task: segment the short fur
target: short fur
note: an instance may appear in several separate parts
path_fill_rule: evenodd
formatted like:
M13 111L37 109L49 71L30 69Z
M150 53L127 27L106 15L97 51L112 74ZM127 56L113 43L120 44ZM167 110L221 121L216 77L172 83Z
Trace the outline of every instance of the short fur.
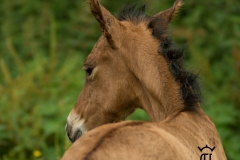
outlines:
M167 32L167 26L174 17L182 4L182 0L176 0L172 7L153 16L149 17L144 14L144 6L139 9L135 9L135 5L127 7L121 11L117 19L112 15L100 4L98 0L89 0L91 10L96 19L100 24L102 31L102 35L85 61L83 67L86 71L86 81L74 107L71 111L67 119L66 131L69 138L74 143L65 153L62 160L108 160L112 159L117 160L155 160L159 159L164 160L188 160L203 159L203 156L211 152L199 149L207 145L212 148L216 147L211 153L213 160L226 160L222 144L214 124L201 108L199 103L197 82L196 80L197 76L184 70L182 59L183 55L183 50L174 48ZM152 122L138 122L134 121L126 122L121 122L137 108L142 108L149 116Z
M148 23L148 28L152 30L152 35L157 38L161 42L159 46L159 54L163 55L168 61L169 63L169 69L176 79L176 81L180 82L182 86L179 92L184 100L185 106L184 110L187 111L193 111L196 109L194 106L201 101L201 93L198 81L197 82L198 76L199 75L196 75L187 71L186 70L183 65L183 58L184 56L183 49L178 49L174 47L170 38L169 37L168 33L167 28L162 26L161 23L166 20L161 17L154 19L151 17L145 14L145 5L143 5L138 8L136 8L137 4L131 4L133 5L128 5L121 9L118 14L117 16L118 20L123 21L129 21L135 23L139 23L143 22Z

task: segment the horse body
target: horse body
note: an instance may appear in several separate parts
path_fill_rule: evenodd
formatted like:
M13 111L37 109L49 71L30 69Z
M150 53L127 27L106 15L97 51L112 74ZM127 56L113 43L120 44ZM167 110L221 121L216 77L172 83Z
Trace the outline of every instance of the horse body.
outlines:
M226 159L225 154L214 125L210 119L204 113L200 114L203 111L191 114L187 113L181 113L172 117L170 117L160 122L122 122L104 125L90 131L75 142L65 154L62 160L74 160L81 159L85 160L90 159L94 160L103 159L114 159L118 160L126 159L139 160L156 159L167 160L171 159L182 160L190 160L199 159L202 153L197 147L203 147L207 144L211 147L216 147L212 155L212 160L222 160Z
M86 71L86 82L75 106L68 116L66 130L69 137L73 144L65 153L62 160L85 160L90 159L94 160L103 159L130 159L134 160L149 159L159 159L163 160L176 159L183 160L204 159L207 157L213 160L225 160L226 158L222 145L215 126L211 120L202 110L199 103L196 86L196 76L187 72L183 69L181 60L182 52L173 48L166 31L168 23L172 20L182 3L182 0L177 0L171 8L167 10L150 17L143 14L144 6L135 11L135 6L131 6L122 11L117 19L110 14L97 0L89 0L91 11L100 24L103 34L98 41L84 63L84 68ZM140 108L146 111L153 122L118 122L123 120L136 109L134 108ZM206 153L207 148L213 149Z

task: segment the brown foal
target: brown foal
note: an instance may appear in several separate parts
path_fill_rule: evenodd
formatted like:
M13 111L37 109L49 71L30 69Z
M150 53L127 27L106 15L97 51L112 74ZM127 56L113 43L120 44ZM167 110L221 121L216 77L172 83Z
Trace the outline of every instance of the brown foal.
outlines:
M197 76L186 71L182 65L182 58L183 50L174 48L168 34L167 29L168 25L178 11L182 4L182 0L177 0L172 7L153 16L147 16L144 12L144 6L136 9L135 5L128 6L122 9L116 18L100 4L98 0L89 0L91 10L96 19L99 23L102 30L102 35L85 61L83 67L86 72L86 79L85 84L75 106L70 113L67 119L66 131L73 144L65 153L62 160L98 160L102 159L107 160L153 160L157 159L166 160L196 160L198 159L227 160L218 134L214 124L201 108L199 102L198 84L196 80ZM129 114L133 113L136 108L140 108L146 111L152 122L140 122L136 121L122 122Z

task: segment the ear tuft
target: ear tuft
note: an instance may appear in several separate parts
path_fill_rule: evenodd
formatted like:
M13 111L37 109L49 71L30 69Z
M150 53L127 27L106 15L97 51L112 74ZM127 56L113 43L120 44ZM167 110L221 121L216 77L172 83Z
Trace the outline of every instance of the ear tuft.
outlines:
M159 17L163 18L167 20L167 22L170 22L175 16L178 12L180 8L183 4L183 1L181 0L176 0L172 7L155 15L154 17Z
M99 0L88 0L90 4L90 8L92 13L96 19L99 23L102 30L103 35L106 37L109 42L111 46L115 47L115 45L112 37L113 31L110 29L115 27L116 28L118 24L118 20L107 10L99 3Z
M99 0L89 0L90 6L91 11L94 16L96 19L100 24L101 28L104 28L104 19L103 14L100 3L99 4Z
M172 7L171 10L172 8L172 13L170 15L169 20L171 21L179 11L179 10L183 4L183 1L182 0L179 0L175 1L175 2Z
M117 22L117 19L106 9L99 3L99 0L88 0L90 4L90 8L92 13L96 19L100 24L100 25L103 30L103 32L106 32L108 28L108 27Z
M159 39L163 39L166 38L167 34L167 27L168 25L175 16L176 14L179 10L183 3L182 0L176 0L172 7L153 16L149 23L148 27L153 30L152 31L153 36L154 36Z

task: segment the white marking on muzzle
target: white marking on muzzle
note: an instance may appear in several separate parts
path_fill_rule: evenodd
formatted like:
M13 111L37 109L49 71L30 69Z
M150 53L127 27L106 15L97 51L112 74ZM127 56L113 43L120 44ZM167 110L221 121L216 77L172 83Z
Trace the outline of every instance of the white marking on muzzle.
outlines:
M67 122L72 128L72 133L76 132L75 131L80 129L84 135L85 132L87 132L84 124L85 120L86 119L82 119L81 116L82 115L77 115L76 113L72 111L67 118Z

